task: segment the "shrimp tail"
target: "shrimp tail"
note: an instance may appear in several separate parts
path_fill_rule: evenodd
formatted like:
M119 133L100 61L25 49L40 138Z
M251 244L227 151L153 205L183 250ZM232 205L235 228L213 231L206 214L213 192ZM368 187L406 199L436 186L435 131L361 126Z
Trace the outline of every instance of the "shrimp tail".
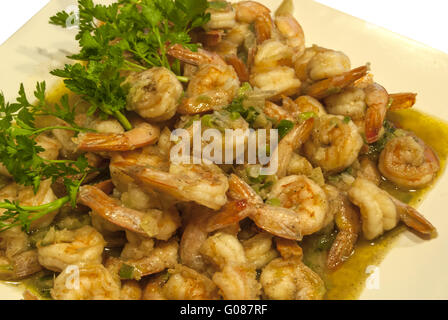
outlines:
M390 110L394 111L395 110L407 109L412 108L416 101L416 98L417 94L415 93L397 93L393 94L389 95L391 101L389 109Z
M396 207L401 221L407 226L425 236L427 236L430 238L435 238L437 235L437 231L435 227L424 217L415 209L412 207L392 197L391 197Z
M111 198L98 188L90 185L85 185L80 188L78 199L78 203L82 204L88 207L97 214L108 221L118 226L144 236L147 236L146 232L140 227L144 215L142 212L121 206L115 199Z
M208 232L212 232L235 224L242 220L248 216L250 212L247 208L247 200L243 199L241 200L236 200L228 202L220 211L210 217L207 221L205 231Z
M352 205L346 197L342 197L341 207L335 218L336 225L339 230L337 235L329 251L327 259L327 266L330 270L334 270L339 266L352 254L361 229L361 224L360 215L356 208Z
M159 128L148 123L141 123L133 129L124 133L80 133L76 141L78 145L78 150L89 152L99 152L129 151L153 144L158 140L160 134L160 130Z
M307 88L304 93L317 99L322 99L333 94L350 85L367 74L369 68L366 64L366 66L362 66L343 73L339 75L328 78L317 82L313 84Z
M240 82L248 82L250 78L249 70L242 60L235 55L229 55L225 57L226 62L234 68L239 78Z

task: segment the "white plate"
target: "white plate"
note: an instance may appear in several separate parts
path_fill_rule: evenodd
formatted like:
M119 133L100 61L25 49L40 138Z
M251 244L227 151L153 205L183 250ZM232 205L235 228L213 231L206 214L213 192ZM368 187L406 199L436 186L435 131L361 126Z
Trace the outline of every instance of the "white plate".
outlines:
M448 110L443 85L448 74L448 55L431 48L329 8L309 0L295 0L295 16L304 28L307 41L307 45L316 44L345 52L350 58L354 67L370 62L376 80L392 92L409 91L418 92L417 108L444 119L448 119ZM402 234L396 246L390 252L380 266L379 273L379 289L363 290L362 299L448 299L448 218L444 211L446 204L444 200L448 198L448 181L444 174L422 204L419 210L438 228L439 234L437 239L425 242L421 241L409 232ZM77 30L65 30L48 24L49 17L58 11L74 4L75 0L53 0L7 41L0 48L0 87L7 98L12 99L16 97L20 81L24 83L27 89L31 93L36 81L46 80L48 85L55 84L56 79L48 74L49 70L59 67L68 60L64 58L68 53L76 51L77 43L73 40ZM21 299L20 290L0 284L0 299ZM271 8L275 8L282 2L279 0L259 0Z

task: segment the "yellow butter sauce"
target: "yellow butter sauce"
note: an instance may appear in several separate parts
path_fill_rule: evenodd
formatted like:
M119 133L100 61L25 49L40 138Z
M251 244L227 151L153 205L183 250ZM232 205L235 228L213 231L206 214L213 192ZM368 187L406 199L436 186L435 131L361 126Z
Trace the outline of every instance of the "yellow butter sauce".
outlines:
M339 268L333 272L329 272L326 267L327 250L318 250L319 236L312 236L301 242L304 250L304 262L317 272L324 280L327 288L326 299L358 299L363 290L369 274L367 268L371 265L375 266L379 265L393 245L398 236L407 229L403 224L388 232L373 242L360 239L352 256ZM433 148L439 157L441 168L437 178L441 176L445 168L448 155L448 123L414 109L389 112L388 119L396 125L402 128L413 132ZM432 186L419 190L401 190L391 183L385 180L381 182L381 187L397 198L415 207L422 201L425 194L430 190Z

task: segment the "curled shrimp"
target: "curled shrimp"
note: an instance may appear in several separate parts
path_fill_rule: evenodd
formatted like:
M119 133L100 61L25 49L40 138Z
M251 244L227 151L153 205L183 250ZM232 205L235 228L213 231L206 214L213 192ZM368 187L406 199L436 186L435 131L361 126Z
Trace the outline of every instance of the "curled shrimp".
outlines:
M293 210L281 207L264 204L260 196L256 194L253 189L236 175L232 174L229 179L229 193L232 198L239 200L247 199L248 207L248 217L255 222L258 227L276 236L288 239L301 240L302 238L301 227L302 229L301 218Z
M301 26L294 17L290 14L283 14L275 16L275 24L280 34L285 38L286 44L294 50L294 57L300 57L304 53L305 49L305 38L303 30Z
M366 97L365 100L367 108L365 119L365 135L367 143L372 143L377 141L380 137L380 132L383 127L383 123L385 119L387 111L387 106L389 102L389 95L385 89L377 83L373 83L364 89Z
M369 240L373 239L396 226L399 220L403 221L409 227L425 236L435 236L436 232L435 227L413 208L408 205L403 203L391 196L386 192L378 187L371 181L361 178L357 178L348 192L349 198L354 204L360 208L362 223L362 228L365 238Z
M151 279L147 284L144 290L143 297L144 300L214 300L219 298L217 293L218 289L214 283L209 278L198 272L182 265L176 265L174 268L170 269L168 274L163 274Z
M300 259L295 257L287 259L283 258L278 258L271 261L268 265L264 267L260 276L260 280L264 293L268 299L279 300L318 300L322 299L326 291L324 283L320 277L303 263Z
M53 299L58 300L118 300L120 297L120 286L106 268L100 264L93 265L82 266L78 269L80 278L76 279L73 276L73 270L68 267L61 272L55 279L53 288L50 292ZM79 281L79 286L74 282L77 280Z
M356 126L352 121L341 116L325 115L317 119L313 130L310 137L304 145L305 154L311 163L322 168L326 172L339 172L350 166L357 158L363 144L363 140Z
M358 211L350 202L346 196L340 194L339 199L339 204L338 209L335 214L335 221L338 232L328 254L327 261L327 267L331 270L336 268L344 262L352 253L361 229L361 223Z
M404 188L423 188L432 182L440 168L439 161L433 150L420 139L414 136L408 135L393 138L388 142L380 155L378 167L380 171L387 179Z
M262 43L266 40L270 39L272 34L272 20L269 9L263 5L255 1L241 1L234 4L234 6L236 13L236 21L241 23L254 24L255 32L258 44Z
M122 85L129 86L129 92L127 98L127 110L134 111L142 117L149 120L156 121L162 121L167 120L175 115L177 108L178 102L183 92L182 86L174 73L167 69L162 67L156 67L137 73L133 73L127 77Z
M37 243L39 263L47 269L55 271L61 271L70 265L89 265L100 264L102 260L102 255L105 244L103 237L97 230L90 226L85 226L76 230L61 230L57 231L53 228L47 233L43 240Z
M87 133L80 133L75 140L78 146L78 150L82 151L99 152L129 151L153 144L157 141L160 135L160 128L145 122L142 122L132 129L124 133L95 133L91 132Z
M280 41L272 39L265 42L259 46L255 56L251 72L250 82L253 86L258 88L263 91L272 92L271 97L273 99L280 97L283 95L289 96L298 92L302 82L297 78L294 69L290 66L292 65L293 49L284 44Z
M340 91L342 89L350 85L357 80L361 78L367 74L368 68L367 66L363 66L356 68L338 75L333 76L328 78L314 83L305 89L305 94L313 97L317 99L322 99Z
M234 299L238 300L257 299L260 293L260 287L256 279L256 273L254 267L248 264L244 249L237 237L226 233L219 232L208 238L204 243L200 251L208 261L219 270L212 277L213 282L218 286L220 294L226 299Z
M212 164L208 165L204 164L200 165L192 164L181 164L171 163L169 172L165 172L139 165L124 162L120 164L115 164L115 166L140 183L145 186L163 193L167 194L180 201L194 201L209 208L217 210L223 206L227 201L226 193L228 188L228 182L226 177L220 168Z
M168 241L160 241L154 246L149 245L145 242L153 240L148 238L148 240L137 237L137 240L134 240L126 245L121 255L122 263L131 266L135 269L132 275L135 279L139 280L140 277L160 272L166 269L174 267L178 262L178 242L174 238Z
M269 199L279 199L281 207L292 209L299 217L299 227L302 235L308 235L318 231L323 227L328 207L328 203L325 193L315 182L304 176L291 175L278 180L274 185L269 195Z
M266 232L262 232L242 242L245 253L246 258L251 265L257 270L261 269L271 261L279 255L273 246L273 236Z
M238 91L240 84L238 76L234 68L226 64L224 60L217 54L201 49L196 52L191 51L178 44L170 47L167 51L170 55L187 63L199 66L198 70L190 80L186 92L186 97L183 98L178 108L177 112L183 114L195 114L214 110L218 110L229 104L236 95Z
M309 137L312 131L314 123L314 118L311 118L300 124L296 124L289 133L285 135L279 143L277 148L274 152L278 153L279 164L278 162L277 177L281 178L286 175L293 153L303 144L304 144Z
M316 81L333 77L349 72L351 64L349 59L343 52L326 49L316 51L315 55L311 58L307 65L307 74L311 80Z

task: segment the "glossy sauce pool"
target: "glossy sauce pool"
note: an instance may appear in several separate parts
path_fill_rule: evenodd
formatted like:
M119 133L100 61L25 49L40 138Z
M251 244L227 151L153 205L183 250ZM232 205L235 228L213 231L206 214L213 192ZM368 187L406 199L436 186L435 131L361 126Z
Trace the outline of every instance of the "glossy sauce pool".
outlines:
M327 288L326 298L331 300L346 299L358 299L363 290L369 274L368 266L378 266L391 248L399 235L408 228L401 224L374 241L360 239L352 256L340 267L336 271L330 272L325 267L326 263L327 251L316 249L316 243L319 239L315 236L310 236L302 242L304 253L304 262L321 276L325 283ZM381 184L381 188L397 198L415 207L423 200L424 196L432 187L434 183L444 172L448 155L448 123L413 109L388 112L388 119L397 126L413 132L430 146L438 155L441 168L433 184L421 190L401 190L389 182L384 180Z

